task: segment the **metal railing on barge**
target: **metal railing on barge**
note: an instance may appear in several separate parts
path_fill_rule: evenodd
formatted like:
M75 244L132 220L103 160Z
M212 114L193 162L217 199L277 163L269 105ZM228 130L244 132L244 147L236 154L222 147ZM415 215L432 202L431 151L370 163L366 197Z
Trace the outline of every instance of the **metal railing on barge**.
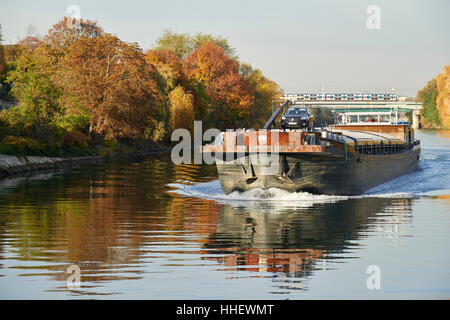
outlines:
M415 146L420 145L420 140L416 140L410 144L383 144L383 141L379 144L368 144L358 145L354 146L355 151L359 154L366 155L391 155L400 154L411 151Z

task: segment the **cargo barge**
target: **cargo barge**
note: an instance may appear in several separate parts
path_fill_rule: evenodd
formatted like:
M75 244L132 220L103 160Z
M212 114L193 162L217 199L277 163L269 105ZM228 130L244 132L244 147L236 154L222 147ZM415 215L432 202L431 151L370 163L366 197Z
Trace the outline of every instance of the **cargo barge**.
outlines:
M281 112L291 102L287 101L272 115L262 131L240 130L222 133L220 138L216 138L214 144L203 146L203 152L208 152L214 156L222 188L225 194L237 191L241 192L256 188L266 189L277 188L295 192L307 192L315 194L340 195L358 195L374 187L417 169L420 152L420 141L415 139L413 130L409 124L395 124L390 117L381 121L379 115L376 122L346 122L319 129L307 130L284 130L272 128L275 120Z

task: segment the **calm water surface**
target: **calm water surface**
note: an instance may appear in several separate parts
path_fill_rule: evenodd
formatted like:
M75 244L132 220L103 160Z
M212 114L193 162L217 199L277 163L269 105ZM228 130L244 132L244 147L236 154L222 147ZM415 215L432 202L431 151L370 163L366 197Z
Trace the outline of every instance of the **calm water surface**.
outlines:
M256 191L226 196L222 193L214 166L173 165L166 154L131 163L114 163L91 168L80 168L67 172L49 173L0 180L0 298L7 299L262 299L346 298L381 299L450 298L450 131L422 131L417 133L423 144L419 170L371 190L367 194L357 197L316 196L305 193L288 193L280 190ZM367 267L377 265L381 273L380 289L369 290ZM68 286L67 268L72 265L80 267L80 287Z

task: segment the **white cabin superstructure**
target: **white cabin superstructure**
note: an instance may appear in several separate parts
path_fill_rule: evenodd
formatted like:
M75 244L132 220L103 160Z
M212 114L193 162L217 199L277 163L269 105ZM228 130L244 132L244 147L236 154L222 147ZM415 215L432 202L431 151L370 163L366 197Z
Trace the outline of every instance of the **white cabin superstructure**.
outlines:
M397 113L389 112L383 112L378 111L374 112L336 112L334 115L334 123L338 125L357 124L374 125L387 124L385 125L392 124L396 124L398 121L398 117Z

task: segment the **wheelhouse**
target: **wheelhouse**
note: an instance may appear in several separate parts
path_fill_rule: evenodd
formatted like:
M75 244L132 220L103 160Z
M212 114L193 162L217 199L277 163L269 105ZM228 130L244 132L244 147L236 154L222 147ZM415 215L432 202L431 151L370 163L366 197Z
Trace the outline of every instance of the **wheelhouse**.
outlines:
M395 123L395 115L390 112L351 112L343 113L337 112L339 113L335 113L334 119L334 123L338 125L357 124L391 124Z

